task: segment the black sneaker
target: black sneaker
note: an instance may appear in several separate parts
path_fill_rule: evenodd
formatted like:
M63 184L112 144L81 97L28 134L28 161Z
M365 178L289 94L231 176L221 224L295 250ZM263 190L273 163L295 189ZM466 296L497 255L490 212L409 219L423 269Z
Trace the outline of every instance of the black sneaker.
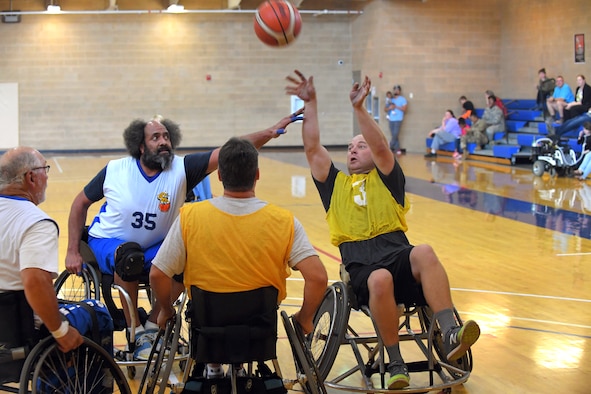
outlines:
M423 156L426 158L432 158L437 157L437 154L435 153L430 152L426 154Z
M387 389L400 389L409 386L410 379L407 366L403 362L397 361L393 361L388 365L387 369L391 377L387 382Z
M454 361L464 356L469 349L477 340L480 334L480 329L478 325L475 321L469 320L461 327L454 327L446 333L444 340L444 346L447 356L447 361Z

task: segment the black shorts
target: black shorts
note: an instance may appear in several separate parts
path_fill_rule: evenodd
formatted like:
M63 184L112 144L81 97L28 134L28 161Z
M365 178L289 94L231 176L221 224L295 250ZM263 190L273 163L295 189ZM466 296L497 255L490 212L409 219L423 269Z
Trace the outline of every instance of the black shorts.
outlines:
M414 305L426 305L421 286L414 278L412 274L409 255L413 247L409 247L398 254L388 266L375 265L350 264L346 268L350 275L351 279L351 287L357 298L357 305L368 305L369 301L369 292L367 284L368 278L372 272L378 269L386 269L391 273L394 281L394 296L397 304Z

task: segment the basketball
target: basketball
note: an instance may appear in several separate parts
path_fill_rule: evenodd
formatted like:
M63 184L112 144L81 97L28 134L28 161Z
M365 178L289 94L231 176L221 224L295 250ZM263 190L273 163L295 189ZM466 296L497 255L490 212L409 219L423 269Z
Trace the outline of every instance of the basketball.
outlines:
M254 24L254 29L257 36L262 42L270 46L281 47L293 43L300 32L302 23L300 14L296 7L286 0L269 0L263 2L257 9Z

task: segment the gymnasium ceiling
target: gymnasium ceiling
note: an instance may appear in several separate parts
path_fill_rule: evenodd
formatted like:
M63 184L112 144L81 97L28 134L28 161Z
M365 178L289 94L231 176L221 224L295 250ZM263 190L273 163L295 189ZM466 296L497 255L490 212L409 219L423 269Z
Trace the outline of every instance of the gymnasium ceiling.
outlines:
M117 10L121 11L132 10L166 10L171 3L181 5L187 10L221 11L228 10L255 10L264 0L0 0L0 11L43 12L49 4L60 6L62 11L68 12L83 11L96 11ZM291 0L292 4L296 5L301 11L350 11L359 12L373 0Z

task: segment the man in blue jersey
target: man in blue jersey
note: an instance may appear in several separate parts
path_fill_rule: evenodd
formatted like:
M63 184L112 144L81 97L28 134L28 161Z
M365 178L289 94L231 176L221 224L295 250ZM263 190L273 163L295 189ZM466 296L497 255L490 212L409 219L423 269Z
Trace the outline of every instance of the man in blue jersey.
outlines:
M131 298L134 309L130 311L126 302L122 303L128 332L135 332L136 349L134 356L139 359L147 359L158 327L156 321L160 308L158 300L154 303L152 312L145 326L141 324L131 328L131 313L135 314L135 322L141 322L137 308L139 277L148 273L153 259L185 200L188 192L210 173L217 169L219 148L203 153L195 153L181 157L173 154L181 139L181 130L175 122L158 116L149 121L135 120L125 129L123 136L129 156L109 162L84 188L75 198L72 204L68 224L68 247L65 267L71 272L81 271L82 258L78 247L86 221L88 208L94 203L105 198L105 202L89 227L88 234L88 243L98 262L101 272L114 275L114 282L126 291ZM286 116L272 127L243 137L259 148L271 139L278 137L292 120L292 116ZM178 292L182 291L182 284L177 285Z
M339 248L343 263L351 278L351 284L360 305L368 305L390 359L388 370L390 377L387 383L389 390L409 386L410 377L399 348L397 303L419 302L423 296L434 313L442 332L447 361L460 359L481 334L476 322L468 321L460 328L455 319L448 278L444 268L430 245L411 246L405 234L407 227L405 216L410 207L404 188L405 178L385 137L377 124L362 105L371 89L371 82L366 76L362 83L355 83L350 93L350 99L362 133L354 137L348 147L347 164L350 175L346 175L335 167L326 148L320 144L316 94L312 76L308 80L296 69L296 76L288 76L287 94L298 95L305 103L304 118L302 129L304 148L314 181L326 211L332 243Z

